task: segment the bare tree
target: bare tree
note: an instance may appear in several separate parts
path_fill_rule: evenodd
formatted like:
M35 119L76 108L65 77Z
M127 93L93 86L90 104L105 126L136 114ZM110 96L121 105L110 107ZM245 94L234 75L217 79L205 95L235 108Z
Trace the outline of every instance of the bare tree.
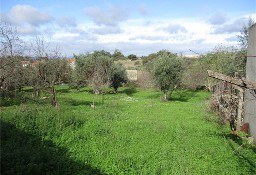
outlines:
M23 41L21 40L16 28L10 24L4 22L0 22L0 41L1 45L0 48L1 48L0 52L1 56L6 56L11 57L18 56L22 55Z
M70 68L66 60L64 59L59 58L57 59L50 59L46 61L42 62L39 63L37 67L38 74L37 75L38 81L43 89L47 90L52 96L52 100L51 102L52 106L56 107L58 106L57 97L57 92L55 86L55 85L63 83L67 83L70 75Z
M15 27L7 23L1 22L0 25L0 78L0 83L1 93L6 92L13 90L20 89L21 85L23 84L22 80L22 76L23 72L21 63L22 59L22 53L23 43L19 36Z
M50 50L50 43L45 40L44 36L41 35L36 37L32 46L33 50L33 54L40 60L36 66L33 68L34 73L31 78L31 82L34 89L34 93L36 97L37 96L41 90L47 90L52 96L52 106L56 107L58 106L57 97L57 92L55 88L55 85L63 83L68 83L70 76L71 72L70 67L68 64L67 60L63 59L59 46L56 46L54 49ZM41 60L42 58L44 61Z
M34 42L31 47L33 51L34 56L36 56L38 58L48 58L49 46L50 43L48 41L47 43L43 35L37 35L35 38Z

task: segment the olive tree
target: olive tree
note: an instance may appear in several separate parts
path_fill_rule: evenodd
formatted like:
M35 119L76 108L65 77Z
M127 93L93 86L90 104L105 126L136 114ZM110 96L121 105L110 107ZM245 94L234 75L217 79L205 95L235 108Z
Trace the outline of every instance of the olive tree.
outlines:
M111 82L111 68L114 63L114 62L111 57L105 54L105 52L101 51L95 51L95 52L90 54L90 53L78 55L75 55L76 61L76 71L78 75L78 83L81 84L85 84L91 87L92 88L94 93L97 94L101 93L102 95L102 103L104 103L104 95L106 88L110 86Z
M130 54L130 56L129 54L127 58L131 60L132 61L137 60L139 58L134 54Z
M125 57L120 50L116 49L115 50L113 54L112 53L112 57L115 61L119 60L122 60L127 59Z
M115 91L116 94L117 92L118 87L120 87L123 83L127 83L128 80L127 75L127 74L124 67L120 64L115 64L112 66L111 75L111 87L113 87Z
M102 95L102 101L104 104L104 95L107 88L111 86L117 91L117 89L121 84L126 82L126 76L125 69L120 65L116 65L111 57L103 51L96 51L92 53L83 54L79 55L75 55L76 61L76 67L77 81L79 85L87 85L93 89L93 92L98 94L101 93Z
M151 72L152 76L156 86L163 92L164 92L164 100L168 100L167 97L167 93L169 93L170 97L177 84L180 82L181 76L182 67L181 60L179 60L176 56L172 56L165 54L161 54L158 58L153 61L153 64Z

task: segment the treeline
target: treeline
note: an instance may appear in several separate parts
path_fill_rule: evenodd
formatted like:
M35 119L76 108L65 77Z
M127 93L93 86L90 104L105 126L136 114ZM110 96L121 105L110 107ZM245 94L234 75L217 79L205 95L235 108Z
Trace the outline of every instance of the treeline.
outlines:
M27 48L37 59L33 60L23 55L26 47L16 30L15 27L5 23L1 23L0 28L1 39L0 66L0 89L1 97L15 97L21 91L23 86L31 86L33 90L33 97L36 98L40 96L41 91L45 91L51 94L52 98L51 102L53 106L58 106L55 85L65 83L76 89L87 86L91 87L95 93L105 94L107 88L112 87L116 93L118 88L128 81L125 69L121 64L115 64L114 61L126 59L135 60L139 59L136 55L132 54L127 57L124 56L121 51L116 49L113 54L103 50L79 55L74 55L76 62L75 67L71 67L66 58L62 56L59 46L52 50L48 49L49 43L45 42L44 37L36 37L33 44ZM239 37L240 41L242 47L238 48L231 46L218 46L211 52L204 55L200 55L196 58L188 58L171 52L167 50L162 50L156 53L150 54L141 58L145 70L149 72L155 85L164 93L164 100L168 100L175 88L183 88L196 89L210 86L212 82L208 78L206 70L212 70L232 76L237 75L242 77L245 76L246 50L248 39L248 27L254 23L250 20L248 26L243 28ZM24 64L27 60L28 64Z
M63 57L58 47L52 50L48 48L49 44L45 41L43 37L36 37L29 49L36 59L31 59L30 57L26 57L24 52L26 49L25 43L21 40L19 35L17 32L15 27L5 23L1 23L0 28L1 39L0 68L0 94L2 98L17 98L24 86L31 86L33 90L32 94L34 99L39 98L41 91L51 94L51 99L52 106L58 106L58 104L55 85L62 84L69 84L79 89L82 86L91 86L95 91L102 93L106 87L113 87L116 91L119 86L127 81L125 70L121 65L114 64L114 61L112 57L108 52L102 51L95 51L94 53L75 56L77 62L75 69L71 67L69 63L65 57ZM116 51L115 56L120 56Z

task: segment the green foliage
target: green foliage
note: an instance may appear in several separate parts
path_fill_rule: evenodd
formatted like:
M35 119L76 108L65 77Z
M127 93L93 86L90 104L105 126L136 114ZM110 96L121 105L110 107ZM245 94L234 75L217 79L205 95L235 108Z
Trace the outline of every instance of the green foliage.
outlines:
M182 77L182 84L186 87L193 89L195 89L199 86L210 86L213 80L209 78L207 74L207 70L212 70L229 76L233 76L234 77L236 73L241 77L245 77L246 67L246 59L245 52L234 47L230 46L223 46L222 45L215 47L215 49L211 52L207 53L207 54L196 59L193 59L193 62L189 64L185 67L185 70Z
M94 91L98 91L103 92L106 87L112 86L116 90L122 83L126 83L127 79L127 76L124 67L121 65L116 65L111 57L104 55L106 54L100 55L99 56L98 52L95 52L91 54L90 54L75 56L76 57L77 65L76 72L77 70L77 77L79 77L79 82L84 82L86 83L83 83L88 85L94 89Z
M173 57L167 54L160 54L160 55L153 63L153 67L151 71L154 81L156 85L160 90L164 92L165 96L164 99L167 100L167 92L169 92L171 97L171 94L175 87L180 82L181 78L182 65L181 62L177 57Z
M109 86L111 78L111 69L114 65L114 61L108 56L97 53L99 52L95 52L91 54L90 54L75 56L77 61L77 75L78 73L80 77L82 80L83 78L87 85L88 85L94 89L94 91L102 91L104 88Z
M141 62L139 61L135 61L134 65L137 66L141 65Z
M182 75L182 84L185 88L193 90L195 90L200 86L207 86L208 75L207 74L207 70L210 69L208 63L204 61L205 59L203 58L198 59L200 60L193 60L193 62L185 67L184 71Z
M127 59L125 57L120 50L116 49L115 50L113 54L112 53L112 57L115 61L119 60L122 60Z
M107 51L103 50L97 51L98 50L94 51L91 55L96 58L97 57L103 56L110 57L111 57L111 53Z
M163 56L172 57L177 57L177 54L175 54L167 50L161 50L156 53L149 54L148 56L142 58L142 61L143 65L148 66L150 66L150 62L151 63L156 59Z
M68 62L64 59L49 59L49 60L41 62L38 65L37 70L34 70L39 73L39 79L44 83L46 87L50 85L60 84L63 83L67 83L70 81L71 69L68 64Z
M208 63L209 64L209 68L212 70L231 76L234 76L236 71L241 76L245 76L246 58L243 54L243 52L233 47L217 46L214 50L214 51L207 54L204 58L207 64Z
M149 54L149 55L142 58L142 61L143 65L148 65L146 64L152 61L157 58L157 57L156 53L151 53L153 54Z
M128 54L128 59L129 59L133 61L138 59L136 55L134 54L130 54L129 56Z
M173 102L163 103L159 101L160 92L153 90L132 90L125 88L121 88L118 94L107 94L104 106L100 102L100 97L96 97L96 108L90 107L93 94L87 93L88 89L82 89L80 93L65 86L57 87L59 100L63 105L59 108L50 108L46 98L37 103L27 101L25 104L1 108L1 174L8 174L124 174L223 174L255 174L255 146L243 145L243 141L230 135L228 127L218 125L210 120L204 120L214 116L205 111L206 105L204 101L211 95L207 92L183 91L173 91Z
M127 74L124 67L120 64L114 64L111 71L111 87L113 87L116 93L119 86L120 87L122 84L127 83L128 80L127 75Z
M25 86L27 76L28 76L25 71L25 68L23 68L21 63L22 59L21 57L15 57L17 56L13 57L0 57L0 81L0 92L2 95L6 95L12 91L19 90L24 84Z

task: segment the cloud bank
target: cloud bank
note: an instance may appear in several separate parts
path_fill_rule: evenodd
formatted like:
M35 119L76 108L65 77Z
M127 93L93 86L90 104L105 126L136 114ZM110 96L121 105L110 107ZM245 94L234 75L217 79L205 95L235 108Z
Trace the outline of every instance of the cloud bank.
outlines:
M16 26L18 31L26 41L35 35L42 34L48 37L51 42L60 45L65 55L71 56L74 53L81 53L94 50L103 49L110 51L114 51L115 49L119 49L125 54L131 54L146 55L162 49L167 49L179 53L189 53L189 48L200 53L204 53L209 51L218 44L237 44L237 36L248 20L248 16L256 17L256 14L248 14L232 17L222 12L216 12L204 17L196 17L192 18L188 17L178 18L158 18L150 16L150 12L145 4L141 4L132 10L126 9L120 6L107 5L106 7L90 6L92 7L80 7L83 15L81 18L65 15L55 16L30 5L22 5L18 4L10 8L9 12L0 12L1 21L10 23Z

